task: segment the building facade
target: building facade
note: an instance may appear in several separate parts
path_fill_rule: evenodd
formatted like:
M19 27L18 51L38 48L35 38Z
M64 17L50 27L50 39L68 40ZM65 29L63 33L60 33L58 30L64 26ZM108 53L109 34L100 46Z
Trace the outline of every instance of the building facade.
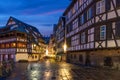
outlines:
M54 45L55 47L54 42L54 37L52 33L50 36L49 44L48 45L48 49L49 53L51 56L52 58L52 55L55 55Z
M114 68L120 68L120 27L120 0L72 0L71 4L68 7L62 15L66 17L65 21L66 33L67 50L67 59L72 63L87 65L100 66L110 66Z
M56 34L54 34L55 38L55 47L56 53L56 57L58 61L66 61L66 55L64 51L65 35L65 17L64 16L60 17L57 25L53 27L55 27L54 33Z
M21 21L13 17L10 17L5 27L0 28L0 61L6 61L12 59L15 61L24 60L32 61L36 61L39 60L41 55L45 52L45 48L44 41L42 38L42 37L41 33L37 30L38 29Z

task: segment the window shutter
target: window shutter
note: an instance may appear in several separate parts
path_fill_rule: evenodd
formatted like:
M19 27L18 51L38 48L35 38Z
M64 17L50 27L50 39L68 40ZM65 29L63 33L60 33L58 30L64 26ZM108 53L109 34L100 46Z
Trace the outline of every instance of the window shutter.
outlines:
M118 21L117 23L116 21L115 33L116 38L120 38L120 21Z
M96 26L98 27L95 27L95 41L99 41L100 39L100 27Z
M107 37L108 41L110 39L112 39L112 24L110 23L108 24L107 25Z
M92 17L96 16L95 15L96 9L95 10L95 5L93 5L92 8Z

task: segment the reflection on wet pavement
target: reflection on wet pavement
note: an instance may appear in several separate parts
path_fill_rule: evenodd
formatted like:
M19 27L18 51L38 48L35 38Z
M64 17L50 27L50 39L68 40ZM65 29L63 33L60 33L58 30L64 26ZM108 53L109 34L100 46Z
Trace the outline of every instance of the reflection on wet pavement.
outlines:
M85 68L78 66L70 64L63 62L53 62L49 60L47 60L43 62L27 63L20 63L16 64L16 68L12 75L8 78L6 79L9 80L120 80L119 76L120 72L120 71L114 70L107 70L99 68Z
M42 63L29 63L27 69L27 78L30 80L62 80L60 79L65 80L69 80L72 76L71 72L70 71L72 67L75 67L71 65L66 63L58 64L60 63L54 63L56 62L53 63L48 60L46 62Z

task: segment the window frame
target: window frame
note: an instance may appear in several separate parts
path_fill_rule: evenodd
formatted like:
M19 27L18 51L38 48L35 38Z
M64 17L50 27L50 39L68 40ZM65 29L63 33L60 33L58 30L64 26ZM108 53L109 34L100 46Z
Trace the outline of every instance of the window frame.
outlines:
M100 0L102 1L98 1L96 4L96 14L100 14L104 12L105 12L105 6L106 8L105 4L105 0ZM104 3L103 4L103 2L104 2Z
M81 34L81 43L85 43L86 41L86 33L84 32L82 33Z
M106 25L102 25L101 27L100 25L100 40L105 40L106 38ZM104 28L104 29L103 30L103 28Z

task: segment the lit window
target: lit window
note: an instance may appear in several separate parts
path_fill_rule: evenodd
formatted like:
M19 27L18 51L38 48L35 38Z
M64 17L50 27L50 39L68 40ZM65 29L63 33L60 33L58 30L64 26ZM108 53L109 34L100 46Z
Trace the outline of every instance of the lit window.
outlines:
M16 43L12 43L12 47L16 47Z
M17 52L19 52L19 49L17 49Z
M6 47L9 48L11 46L8 44L6 44Z
M106 38L106 25L104 25L100 27L100 40L105 40Z
M6 46L3 44L1 44L1 48L4 48Z

